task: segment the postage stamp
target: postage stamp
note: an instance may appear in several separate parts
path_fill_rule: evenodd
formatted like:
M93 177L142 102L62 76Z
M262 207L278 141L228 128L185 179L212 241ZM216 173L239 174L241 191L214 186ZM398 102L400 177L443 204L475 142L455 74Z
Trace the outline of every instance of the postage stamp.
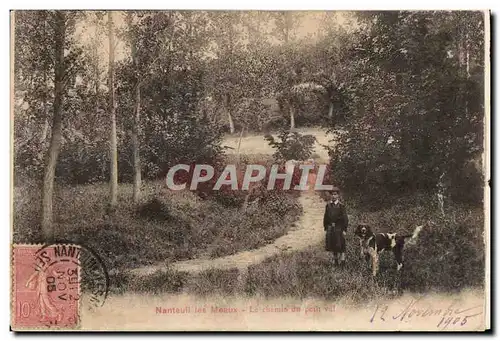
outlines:
M389 11L193 10L61 10L11 10L11 129L12 133L11 328L16 331L360 331L491 331L490 144L491 129L490 80L490 12L477 10L455 11L393 10Z
M99 260L84 247L75 244L65 243L58 243L49 245L15 244L13 248L12 268L13 272L13 287L12 297L13 315L12 326L13 330L32 329L79 329L82 303L86 297L93 306L102 306L107 294L108 281L106 269L99 264Z
M15 245L13 249L13 301L14 313L13 328L37 328L50 327L73 328L77 327L79 317L80 275L79 266L74 255L68 259L59 257L53 248L40 251L41 245Z

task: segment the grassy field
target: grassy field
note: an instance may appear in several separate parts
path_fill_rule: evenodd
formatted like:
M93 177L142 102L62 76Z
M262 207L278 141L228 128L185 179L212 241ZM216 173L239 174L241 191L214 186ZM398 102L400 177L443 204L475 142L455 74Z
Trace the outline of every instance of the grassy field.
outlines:
M355 207L351 207L351 229L347 236L348 249L347 254L347 267L340 269L332 266L330 255L323 250L323 245L317 245L303 251L279 254L259 264L250 267L247 272L240 272L236 269L226 271L213 269L194 275L169 269L155 273L147 277L134 277L124 272L113 274L113 294L132 292L145 294L182 293L199 296L214 295L259 296L269 298L289 297L298 298L313 298L330 300L347 298L354 303L361 303L372 297L383 297L390 298L405 292L456 292L470 287L483 288L484 274L483 214L481 209L467 209L458 206L450 209L448 217L444 219L439 218L430 205L411 205L403 201L390 209L368 213L364 213ZM434 220L434 227L423 230L416 245L407 247L404 254L405 266L398 274L392 253L381 253L380 274L374 279L365 262L359 258L358 241L351 232L355 224L362 221L370 224L380 231L410 232L425 217Z

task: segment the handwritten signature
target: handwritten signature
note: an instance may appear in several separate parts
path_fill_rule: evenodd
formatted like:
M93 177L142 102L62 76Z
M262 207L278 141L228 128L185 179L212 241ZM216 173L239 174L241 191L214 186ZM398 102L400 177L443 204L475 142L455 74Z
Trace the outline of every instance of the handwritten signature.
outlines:
M458 305L458 301L454 301L445 308L433 306L433 305L429 303L423 304L421 298L410 300L409 304L395 313L389 313L390 306L386 304L376 306L374 311L370 319L371 324L375 321L390 322L390 321L409 322L416 319L434 319L437 323L435 327L445 329L451 326L463 326L467 324L471 318L481 315L483 306L479 305L465 308L456 306Z

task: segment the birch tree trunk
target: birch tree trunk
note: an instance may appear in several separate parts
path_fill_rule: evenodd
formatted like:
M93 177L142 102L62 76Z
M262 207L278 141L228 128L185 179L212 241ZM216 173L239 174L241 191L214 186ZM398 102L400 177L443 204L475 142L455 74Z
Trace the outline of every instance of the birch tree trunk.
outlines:
M231 114L230 110L227 111L229 127L231 135L232 134L234 134L235 130L234 124Z
M234 122L231 113L231 101L230 96L228 93L226 96L226 103L225 107L228 117L228 122L231 135L232 133L233 135L235 131Z
M290 109L289 107L290 113L290 128L291 130L295 129L295 110L293 105L290 105Z
M43 76L43 80L44 92L42 102L43 100L43 126L41 134L39 139L39 143L45 148L46 144L46 140L49 129L49 108L48 99L49 89L47 75L49 72L49 65L46 59L44 63ZM45 13L44 18L43 28L44 34L44 41L47 41L47 13Z
M118 173L117 150L116 121L116 117L114 79L114 52L115 46L113 30L113 20L112 11L108 11L108 29L109 51L109 109L111 121L110 146L110 201L109 203L111 211L116 207L117 201Z
M134 169L133 190L133 201L137 203L140 199L141 179L140 145L139 139L140 133L140 121L141 99L141 95L139 73L139 68L137 54L137 40L134 38L132 45L132 58L136 73L135 98L135 110L132 131L131 139L133 151L133 165Z
M99 53L98 49L99 37L97 29L94 37L93 56L94 58L93 62L94 74L95 80L94 78L95 96L95 104L94 102L96 118L97 116L98 118L99 108L99 96L100 82L99 61Z
M331 119L333 118L333 104L331 101L329 105L328 118Z
M55 32L54 57L54 108L50 145L47 154L44 175L42 202L42 213L41 222L42 233L45 243L54 240L56 233L53 223L53 197L55 172L61 145L62 137L62 111L63 105L65 68L64 63L64 51L66 28L66 20L64 12L58 10L54 15L54 19L55 23L54 28Z

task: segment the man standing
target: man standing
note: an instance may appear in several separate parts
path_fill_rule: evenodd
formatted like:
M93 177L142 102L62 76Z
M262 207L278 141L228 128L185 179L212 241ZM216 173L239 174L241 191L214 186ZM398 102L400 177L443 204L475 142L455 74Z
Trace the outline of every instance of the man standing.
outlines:
M344 204L340 202L340 188L334 187L331 192L331 200L326 205L323 223L326 234L326 251L333 252L333 258L334 264L344 266L345 264L345 255L346 247L345 236L348 225L348 218Z

